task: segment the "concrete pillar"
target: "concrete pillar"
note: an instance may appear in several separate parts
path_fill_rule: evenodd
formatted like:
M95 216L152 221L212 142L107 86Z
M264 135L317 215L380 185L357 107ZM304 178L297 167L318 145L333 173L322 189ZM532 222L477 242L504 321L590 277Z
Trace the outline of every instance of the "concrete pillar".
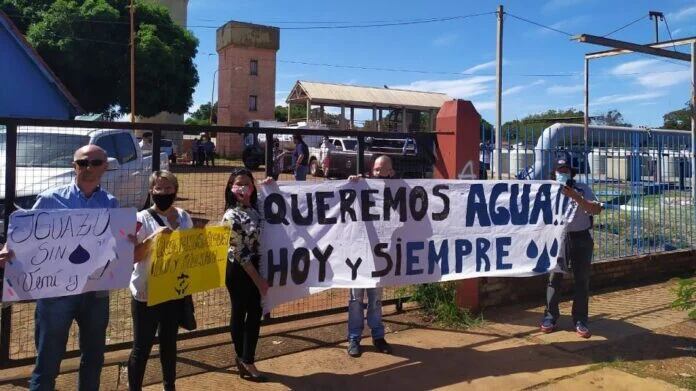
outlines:
M340 126L339 126L341 130L345 130L345 124L346 120L345 111L345 106L342 105L341 107L341 111Z
M470 101L460 100L451 100L443 104L438 113L436 124L438 132L454 132L454 134L438 134L437 139L436 164L433 177L443 179L478 179L479 163L478 157L480 138L479 126L481 117ZM479 310L479 290L480 278L462 280L457 284L456 301L458 306L473 311Z
M369 129L374 131L377 130L377 117L376 108L373 107L372 112L372 129Z
M377 129L378 131L382 131L382 127L383 113L382 109L379 109L378 112L379 112L378 115L379 121L377 125Z
M308 99L306 102L306 121L308 125L310 121L311 109L311 101Z
M406 119L407 115L407 111L405 107L403 107L402 110L402 115L401 128L401 132L407 132L407 127L406 129L407 124Z

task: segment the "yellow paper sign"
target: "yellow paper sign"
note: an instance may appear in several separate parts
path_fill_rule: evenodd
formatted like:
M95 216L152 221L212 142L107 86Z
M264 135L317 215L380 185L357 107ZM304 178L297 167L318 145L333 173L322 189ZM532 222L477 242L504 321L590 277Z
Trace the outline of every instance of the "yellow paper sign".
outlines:
M193 293L200 292L224 286L230 231L230 227L220 226L197 228L173 232L169 234L162 234L157 237L153 246L148 286L148 307L171 300L182 298Z

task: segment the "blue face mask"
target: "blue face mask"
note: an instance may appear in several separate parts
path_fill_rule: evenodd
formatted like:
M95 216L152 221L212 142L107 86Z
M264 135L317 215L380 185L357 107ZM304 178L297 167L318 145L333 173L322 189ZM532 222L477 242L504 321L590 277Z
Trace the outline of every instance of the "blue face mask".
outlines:
M555 173L556 177L556 181L560 184L563 185L567 185L567 184L570 180L571 179L570 174L558 172Z

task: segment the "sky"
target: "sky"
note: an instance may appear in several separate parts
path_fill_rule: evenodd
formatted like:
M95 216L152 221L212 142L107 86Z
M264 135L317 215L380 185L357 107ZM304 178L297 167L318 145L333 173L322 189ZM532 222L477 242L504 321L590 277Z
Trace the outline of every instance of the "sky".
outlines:
M290 1L250 0L189 0L188 27L200 41L196 60L200 81L195 91L193 111L201 104L210 101L217 60L215 49L215 29L230 20L272 25L281 28L280 49L277 54L276 104L282 104L296 80L303 80L443 92L454 98L471 100L481 115L491 123L495 122L495 105L496 11L499 4L504 5L503 78L503 120L508 121L551 109L583 108L583 57L585 53L604 50L603 47L571 41L569 34L591 34L603 36L640 18L645 17L608 37L643 44L655 41L654 22L648 19L648 10L665 12L666 22L659 22L660 40L696 35L696 0L625 0L621 1L589 0L490 1L486 0L392 0L372 1L296 0ZM684 107L689 98L691 74L690 63L638 54L629 54L594 60L590 64L590 115L598 115L617 108L633 126L661 126L664 113ZM426 19L438 19L434 22L363 28L295 29L299 27L389 24ZM535 22L559 31L554 31L519 19ZM685 52L691 51L687 45L676 49ZM378 68L374 69L357 69L348 67Z

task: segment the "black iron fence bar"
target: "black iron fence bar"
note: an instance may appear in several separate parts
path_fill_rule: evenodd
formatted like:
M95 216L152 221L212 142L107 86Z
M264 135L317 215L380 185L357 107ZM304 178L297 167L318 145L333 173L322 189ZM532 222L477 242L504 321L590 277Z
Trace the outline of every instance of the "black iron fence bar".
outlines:
M162 135L161 130L157 129L152 131L152 150L156 153L152 153L152 171L154 172L160 170L160 163L161 165L160 158L161 141Z
M273 133L268 131L264 133L266 138L265 151L265 171L266 177L271 177L273 174L274 157L273 154L273 142L270 141L273 140Z
M133 124L129 122L116 122L69 120L0 117L0 125L14 123L19 126L66 127L94 129L118 129L160 131L181 131L185 133L198 132L210 132L262 134L270 132L274 134L290 134L307 135L330 134L336 137L368 137L383 138L388 134L389 138L400 139L414 138L414 133L344 130L302 129L267 127L212 126L149 123L141 122ZM418 132L422 135L453 135L453 130L443 132Z
M347 312L347 307L337 307L319 311L315 311L280 317L278 318L265 317L261 323L265 326L312 318L319 316L324 316ZM180 341L225 333L229 333L229 326L222 326L212 328L193 331L185 333L179 333L176 340ZM0 361L0 369L11 368L34 364L36 360L36 356L17 359L9 359ZM403 311L403 303L410 300L411 296L382 300L382 306L395 305L397 312ZM130 341L111 344L107 344L105 348L105 352L111 352L133 348L133 343ZM64 358L75 358L80 357L80 350L71 350L64 353ZM155 337L155 343L158 343L158 337ZM4 383L0 380L0 385Z
M5 202L4 200L5 223L3 229L3 236L7 238L9 216L15 210L16 176L17 134L17 123L10 121L5 123L6 128L5 165L6 170L5 175ZM2 309L1 313L0 332L0 365L8 362L10 358L11 323L12 317L12 308L8 306ZM4 269L0 269L0 292L4 283Z
M364 174L365 170L364 157L364 152L365 148L364 143L364 136L357 136L357 157L356 155L357 165L356 163L357 174L360 175Z

